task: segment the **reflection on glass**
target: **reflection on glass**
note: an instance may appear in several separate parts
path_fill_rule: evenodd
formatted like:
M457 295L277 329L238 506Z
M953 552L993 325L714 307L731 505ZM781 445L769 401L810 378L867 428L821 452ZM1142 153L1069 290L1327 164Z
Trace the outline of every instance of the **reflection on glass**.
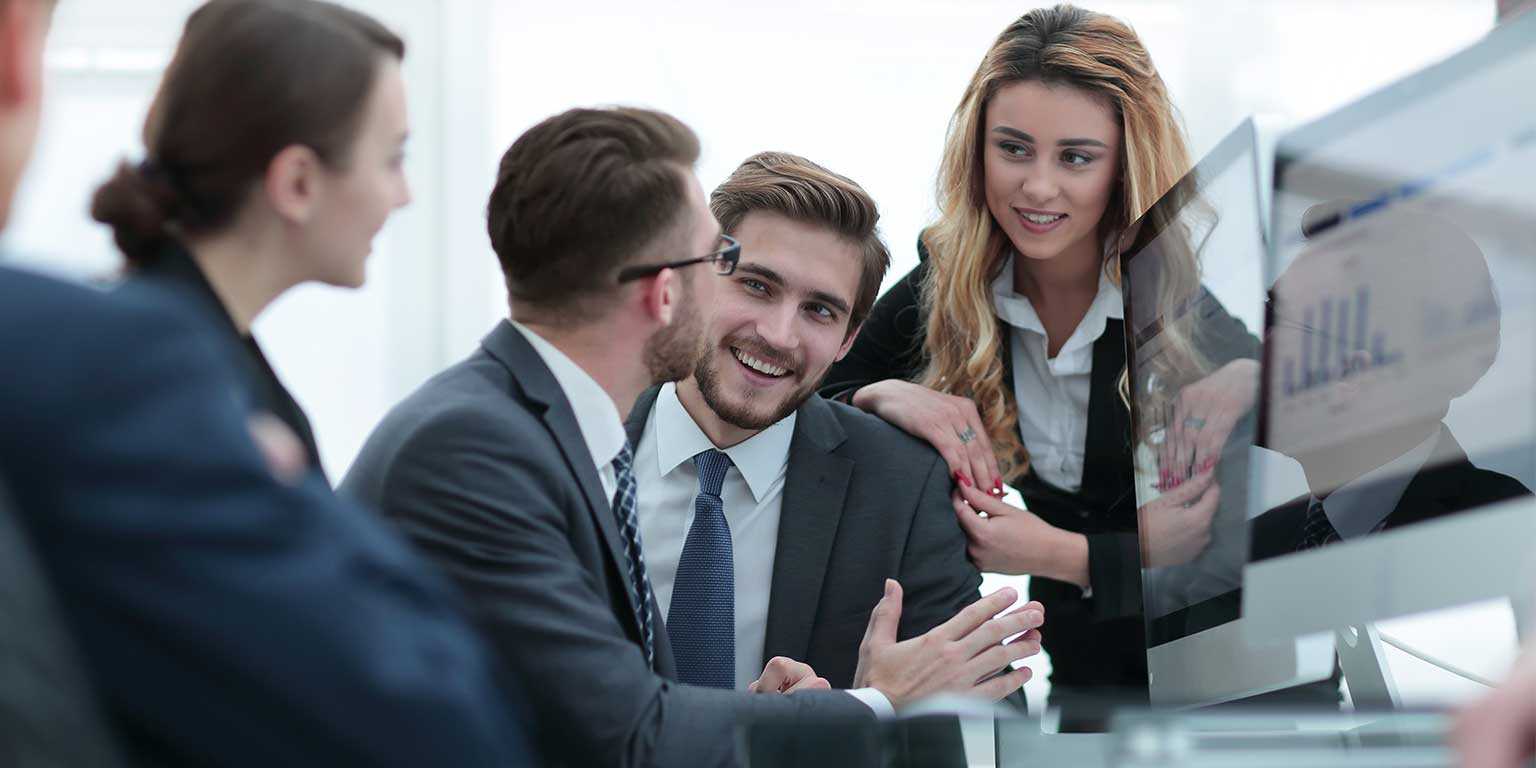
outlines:
M1360 211L1359 204L1343 201L1315 205L1304 214L1306 242L1271 288L1267 323L1266 446L1299 462L1305 477L1306 492L1256 518L1252 532L1253 558L1262 559L1343 541L1529 493L1525 485L1510 476L1473 465L1456 432L1491 427L1485 419L1467 420L1455 431L1445 422L1454 402L1471 392L1487 374L1500 353L1501 312L1486 258L1471 237L1447 217L1410 202L1383 204L1344 220L1338 211Z
M1142 217L1122 258L1122 286L1130 329L1127 393L1132 413L1135 481L1149 644L1154 647L1236 618L1236 593L1247 554L1247 458L1254 434L1252 411L1259 385L1257 328L1262 318L1260 270L1263 257L1252 127L1246 124L1234 132Z

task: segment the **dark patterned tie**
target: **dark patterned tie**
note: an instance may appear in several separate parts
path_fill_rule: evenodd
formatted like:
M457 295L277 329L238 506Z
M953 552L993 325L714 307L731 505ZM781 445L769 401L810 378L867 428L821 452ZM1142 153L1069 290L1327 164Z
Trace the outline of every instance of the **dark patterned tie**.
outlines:
M638 522L636 482L633 473L633 455L631 447L626 440L622 450L612 463L615 473L617 488L612 506L623 536L632 604L636 607L636 618L641 631L644 653L648 664L654 665L654 631L652 623L652 594L643 559Z
M1313 499L1309 504L1306 515L1301 543L1299 550L1313 549L1337 542L1342 539L1327 517L1320 501Z
M699 479L699 492L695 500L695 514L687 535L679 563L668 615L667 626L680 681L689 684L728 689L734 688L735 664L733 552L730 528L724 514L721 493L723 480L731 462L727 455L717 450L706 450L693 458Z

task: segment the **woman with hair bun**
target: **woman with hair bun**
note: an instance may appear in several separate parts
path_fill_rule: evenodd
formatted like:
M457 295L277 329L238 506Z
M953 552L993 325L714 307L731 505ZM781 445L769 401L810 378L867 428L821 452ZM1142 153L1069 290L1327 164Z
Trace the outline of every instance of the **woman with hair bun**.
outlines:
M405 50L402 40L369 16L319 0L212 0L193 12L150 108L143 132L145 158L136 165L124 164L94 193L91 216L110 226L129 269L122 289L190 307L229 341L227 351L253 409L277 417L302 443L311 469L321 470L317 445L307 417L276 376L251 333L252 323L267 306L291 288L308 281L355 288L363 284L372 240L392 212L410 201L402 168L407 116L400 66Z
M1131 28L1115 18L1067 5L1031 10L1003 31L983 57L951 120L938 177L939 219L919 238L919 265L877 302L849 354L829 370L822 392L876 414L935 446L954 474L956 515L969 540L969 555L983 571L1031 575L1030 594L1046 606L1045 648L1051 659L1051 702L1068 706L1063 728L1084 729L1100 725L1101 701L1145 700L1148 683L1139 568L1181 563L1203 548L1218 498L1211 471L1233 426L1251 406L1257 381L1256 341L1218 307L1210 326L1224 328L1217 339L1202 339L1203 354L1173 326L1166 333L1189 381L1173 408L1183 429L1172 429L1160 461L1162 497L1141 510L1140 539L1133 478L1118 256L1134 221L1188 172L1190 161L1176 112L1148 52ZM1189 299L1202 289L1193 250L1165 260L1166 307ZM1017 487L1029 508L1014 508L999 499L1005 482Z

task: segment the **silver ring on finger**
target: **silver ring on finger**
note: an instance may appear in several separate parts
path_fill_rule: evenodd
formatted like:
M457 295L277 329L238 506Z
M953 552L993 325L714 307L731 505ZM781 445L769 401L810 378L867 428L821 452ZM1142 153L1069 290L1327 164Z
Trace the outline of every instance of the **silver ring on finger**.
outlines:
M973 428L968 426L962 431L958 431L957 436L963 445L971 442L976 438L976 434Z
M1188 417L1184 419L1183 424L1185 428L1193 430L1199 430L1203 428L1206 422L1205 419L1197 417Z

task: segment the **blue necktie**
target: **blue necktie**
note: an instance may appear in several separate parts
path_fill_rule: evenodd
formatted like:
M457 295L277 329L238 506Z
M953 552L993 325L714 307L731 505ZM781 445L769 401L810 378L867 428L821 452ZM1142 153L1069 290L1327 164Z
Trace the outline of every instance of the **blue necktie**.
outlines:
M1312 499L1307 510L1300 550L1313 549L1337 542L1342 539L1327 517L1321 502Z
M637 484L632 471L633 453L627 440L622 450L612 463L615 473L617 487L612 507L624 538L624 550L627 563L628 586L641 632L643 650L648 664L654 665L654 630L652 624L652 594L642 555L637 510Z
M707 450L693 457L699 480L699 492L695 500L695 513L681 554L668 615L667 626L680 681L689 684L727 689L734 688L735 664L733 552L730 528L724 514L721 490L726 471L731 465L729 457L718 450Z

